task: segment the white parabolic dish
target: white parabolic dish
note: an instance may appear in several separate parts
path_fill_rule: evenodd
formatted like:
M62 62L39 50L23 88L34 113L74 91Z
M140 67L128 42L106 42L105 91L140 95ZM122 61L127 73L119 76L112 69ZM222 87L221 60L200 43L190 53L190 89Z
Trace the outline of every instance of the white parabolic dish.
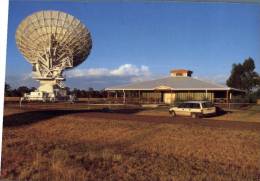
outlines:
M52 11L49 10L45 11L41 11L34 13L23 20L18 27L16 33L16 43L18 48L23 55L33 66L33 72L34 78L40 81L39 91L53 93L53 86L63 87L64 86L62 82L64 79L62 75L63 71L67 69L72 68L82 63L88 56L92 47L92 42L90 33L86 27L76 18L66 13L59 11Z

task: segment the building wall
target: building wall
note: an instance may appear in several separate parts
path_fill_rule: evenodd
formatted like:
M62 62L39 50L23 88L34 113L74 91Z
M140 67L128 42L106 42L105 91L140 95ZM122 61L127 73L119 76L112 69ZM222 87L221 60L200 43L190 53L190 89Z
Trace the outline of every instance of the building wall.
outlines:
M176 102L183 101L188 101L195 100L193 101L206 100L214 100L214 93L212 92L205 92L191 91L187 92L187 91L185 92L180 92L168 93L164 93L163 98L164 103L169 104Z
M175 101L181 101L192 100L196 101L203 100L214 100L214 93L212 92L207 92L207 93L204 91L199 92L195 91L197 92L189 91L191 92L176 92L176 97Z
M227 97L227 91L219 91L221 90L213 91L183 91L179 91L161 90L150 91L146 90L129 90L125 91L125 96L126 102L133 102L135 101L141 103L159 103L172 104L175 102L190 101L194 100L195 101L207 100L212 101L216 101L216 99L226 99ZM121 97L122 101L124 96L123 91L115 91L118 92L110 96L116 98L119 100ZM230 96L227 98L235 98L232 92L232 96Z
M161 93L159 92L142 92L141 95L142 98L149 100L149 99L153 99L160 100L161 98Z

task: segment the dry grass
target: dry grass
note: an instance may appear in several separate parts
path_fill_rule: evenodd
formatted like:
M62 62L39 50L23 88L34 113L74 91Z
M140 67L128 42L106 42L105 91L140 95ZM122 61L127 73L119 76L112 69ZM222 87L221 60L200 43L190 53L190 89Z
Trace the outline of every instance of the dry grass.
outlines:
M260 134L259 129L234 129L191 124L179 124L156 122L149 122L150 116L142 117L143 121L133 120L134 116L129 116L129 120L121 118L119 114L99 113L102 117L93 112L53 115L38 122L21 125L4 126L3 143L2 172L2 178L25 180L66 180L70 181L91 180L176 180L180 181L189 180L260 180ZM12 112L21 114L23 112L5 109L9 116Z
M234 110L230 113L226 114L223 115L218 117L214 117L213 119L224 120L229 120L233 121L233 120L237 121L250 122L260 122L260 105L255 105L242 109Z
M226 114L215 116L208 119L220 120L231 121L252 122L260 122L260 105L255 105L242 109L234 109L230 111L228 109ZM165 108L161 109L150 109L141 111L135 114L139 115L158 116L169 116L168 109L169 108Z

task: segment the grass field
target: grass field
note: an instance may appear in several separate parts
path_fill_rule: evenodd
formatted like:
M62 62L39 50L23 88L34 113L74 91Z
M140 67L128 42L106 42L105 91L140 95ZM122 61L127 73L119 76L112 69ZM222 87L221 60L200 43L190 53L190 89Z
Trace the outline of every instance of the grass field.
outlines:
M232 110L226 109L227 112L224 114L216 116L210 118L208 119L220 120L233 121L252 122L259 122L260 124L260 105L253 105L255 106L250 106L245 108L239 109L230 109ZM166 108L162 108L151 110L143 110L135 114L141 115L160 116L169 116L168 109L168 108L164 107Z
M231 110L231 113L225 114L224 115L213 118L211 119L225 120L229 120L233 121L233 120L237 121L250 122L260 122L260 105L255 105L253 106L252 106L238 110Z
M3 133L2 178L17 180L66 180L70 181L91 180L172 180L180 181L193 180L224 180L245 181L260 180L260 122L254 121L248 122L201 119L177 118L173 120L168 116L140 115L140 111L130 111L126 112L118 110L112 112L96 109L95 111L62 109L56 110L36 109L37 106L18 108L5 106L4 128ZM258 106L242 112L253 111L259 112Z

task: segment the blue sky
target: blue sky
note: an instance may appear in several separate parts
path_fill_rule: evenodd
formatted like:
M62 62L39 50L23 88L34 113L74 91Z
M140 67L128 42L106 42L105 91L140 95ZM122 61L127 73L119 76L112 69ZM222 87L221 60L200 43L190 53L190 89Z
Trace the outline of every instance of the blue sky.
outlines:
M194 76L203 79L224 83L230 72L233 63L243 62L244 59L250 56L255 60L256 66L256 71L260 73L260 4L232 3L194 3L166 2L162 3L158 2L150 3L108 3L100 2L96 3L78 2L50 2L20 1L10 1L9 6L8 41L7 55L6 80L14 87L24 84L28 86L37 86L36 81L32 81L30 77L31 66L22 56L16 47L15 40L15 31L20 22L27 16L34 12L41 10L60 10L71 14L76 17L87 26L91 33L93 41L93 47L90 55L85 62L73 70L66 73L68 78L66 84L70 87L86 88L91 87L100 89L106 87L114 85L158 78L164 76L168 76L170 70L174 68L185 68L194 71Z

